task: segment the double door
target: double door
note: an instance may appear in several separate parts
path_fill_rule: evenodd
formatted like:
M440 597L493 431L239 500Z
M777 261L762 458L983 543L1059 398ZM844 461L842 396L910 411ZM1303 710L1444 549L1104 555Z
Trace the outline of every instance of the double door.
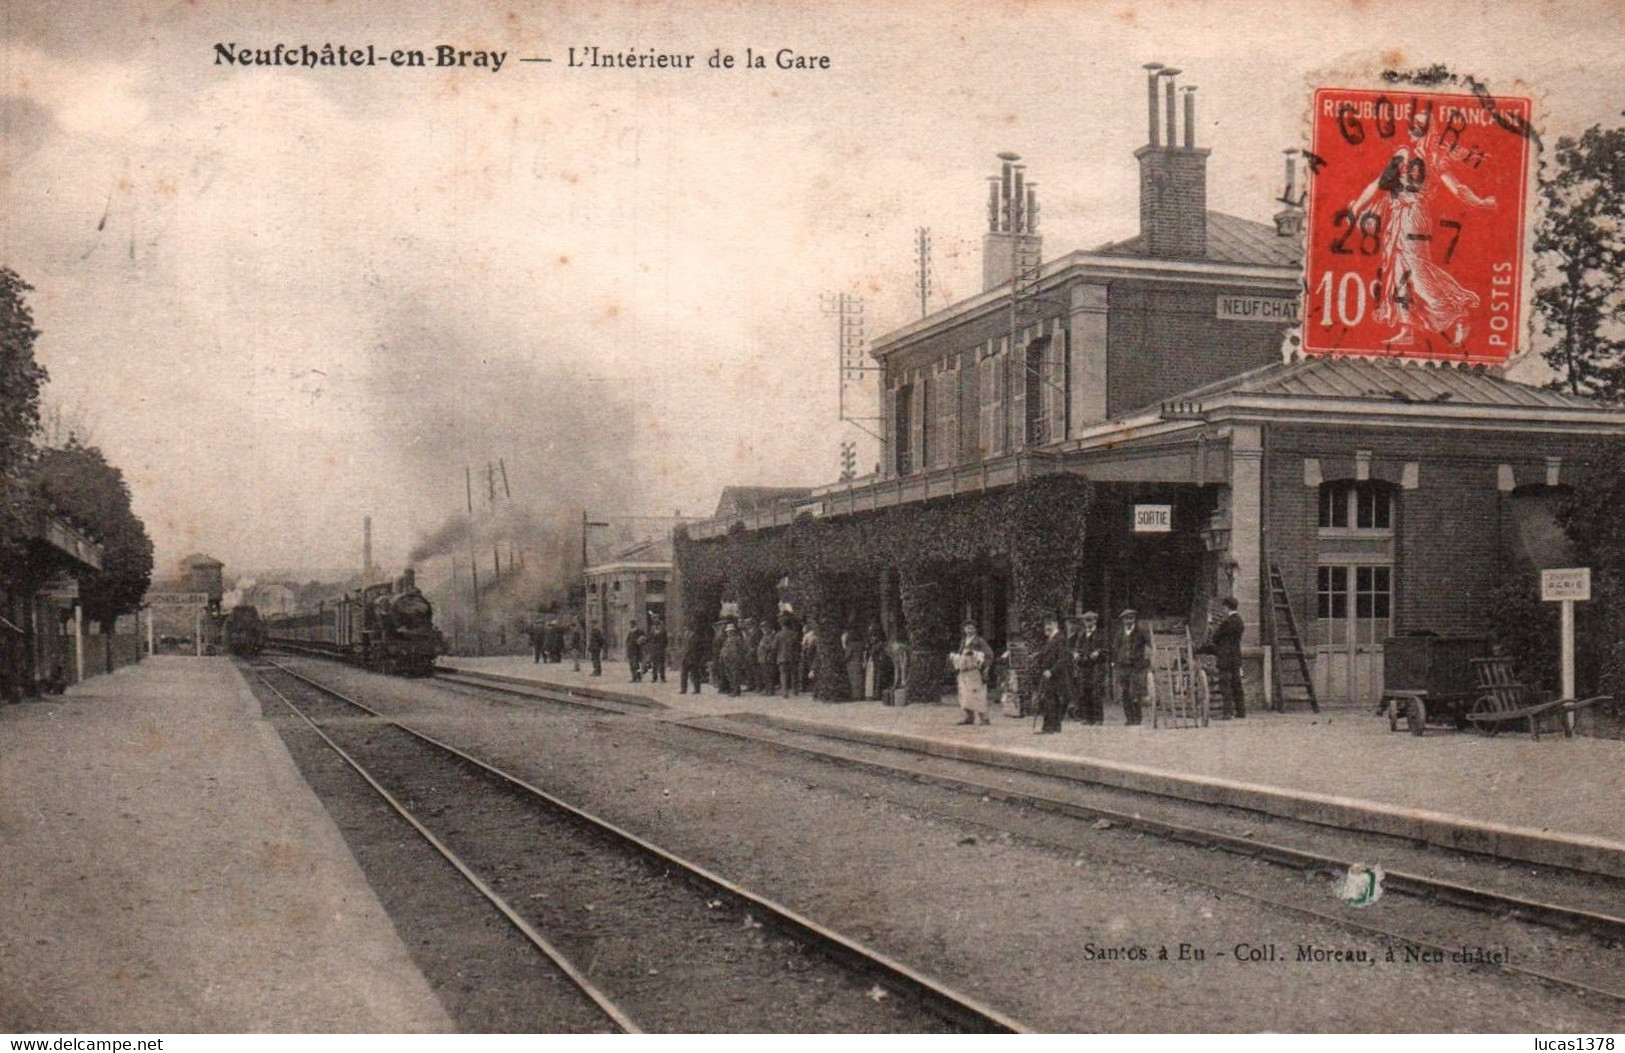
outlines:
M1393 564L1385 563L1323 563L1317 567L1317 644L1315 650L1315 687L1318 699L1325 705L1374 706L1382 693L1383 663L1383 641L1392 634L1394 583Z

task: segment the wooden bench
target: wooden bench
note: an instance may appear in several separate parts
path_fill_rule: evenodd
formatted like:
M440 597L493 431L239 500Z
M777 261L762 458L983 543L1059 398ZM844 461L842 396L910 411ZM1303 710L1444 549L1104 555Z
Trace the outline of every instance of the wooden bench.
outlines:
M1596 696L1585 700L1563 699L1539 700L1537 692L1517 679L1513 659L1507 655L1471 660L1477 676L1480 694L1466 718L1486 734L1494 735L1513 722L1526 720L1533 739L1540 739L1540 720L1552 712L1564 715L1563 728L1566 736L1572 737L1573 731L1568 715L1596 704L1612 701L1612 696Z

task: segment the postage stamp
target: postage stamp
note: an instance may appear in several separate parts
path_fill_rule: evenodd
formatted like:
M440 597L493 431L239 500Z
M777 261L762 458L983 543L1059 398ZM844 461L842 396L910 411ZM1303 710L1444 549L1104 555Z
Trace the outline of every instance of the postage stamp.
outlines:
M1498 96L1327 88L1315 92L1310 170L1307 302L1304 317L1304 349L1309 353L1382 355L1499 364L1517 352L1521 333L1524 228L1530 148L1531 106L1527 99Z

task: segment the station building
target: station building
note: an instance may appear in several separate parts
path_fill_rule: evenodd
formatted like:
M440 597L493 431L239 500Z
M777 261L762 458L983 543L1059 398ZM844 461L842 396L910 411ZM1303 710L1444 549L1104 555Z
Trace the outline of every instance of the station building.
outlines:
M884 442L878 474L813 490L802 500L691 525L678 534L674 567L682 610L712 619L728 600L750 614L791 603L826 635L879 625L891 640L906 640L921 675L908 678L911 697L935 697L943 655L968 617L1022 668L1047 616L1095 609L1109 628L1124 607L1153 622L1189 624L1198 642L1220 597L1238 597L1255 683L1288 681L1264 657L1303 653L1321 705L1372 703L1381 689L1383 640L1399 632L1482 633L1489 628L1491 593L1508 568L1551 537L1550 497L1575 483L1579 454L1598 436L1625 436L1625 414L1596 402L1514 382L1494 370L1373 358L1298 358L1289 350L1303 284L1303 213L1289 206L1264 223L1207 209L1208 150L1194 143L1194 95L1187 91L1183 139L1176 138L1173 77L1151 75L1147 143L1134 153L1140 172L1138 235L1045 261L1037 228L1038 198L1013 154L990 181L983 292L875 340Z
M49 686L58 689L98 670L93 662L87 670L86 629L79 604L78 574L102 569L103 549L101 543L64 516L47 509L39 513L26 540L24 558L0 574L0 702L13 701Z

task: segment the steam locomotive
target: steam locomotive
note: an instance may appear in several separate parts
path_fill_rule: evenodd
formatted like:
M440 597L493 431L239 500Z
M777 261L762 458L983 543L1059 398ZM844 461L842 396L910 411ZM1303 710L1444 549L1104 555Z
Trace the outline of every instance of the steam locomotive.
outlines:
M258 655L263 648L266 638L265 626L256 608L250 605L241 605L231 609L223 618L221 633L222 641L230 654L242 656Z
M443 636L433 625L433 606L415 586L415 575L410 569L393 582L378 583L319 605L316 610L272 617L267 624L266 640L289 649L331 654L378 672L410 676L426 676L432 672L435 659L443 648Z

